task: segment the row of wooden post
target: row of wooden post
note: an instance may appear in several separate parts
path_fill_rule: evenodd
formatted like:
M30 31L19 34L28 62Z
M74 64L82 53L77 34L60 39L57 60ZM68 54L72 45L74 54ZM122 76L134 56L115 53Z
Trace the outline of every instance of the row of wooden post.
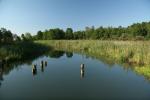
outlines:
M41 61L40 65L41 67L41 71L43 72L44 71L44 67L48 66L47 65L47 61L43 62L45 61ZM32 71L33 75L36 75L37 73L37 65L35 63L32 67Z
M82 64L80 66L80 73L81 79L84 78L85 66L86 65ZM33 75L36 75L37 73L37 65L35 63L32 67L32 71ZM43 73L44 69L44 65L46 68L47 64L47 61L43 62L45 61L41 61L40 67L41 65L41 70Z

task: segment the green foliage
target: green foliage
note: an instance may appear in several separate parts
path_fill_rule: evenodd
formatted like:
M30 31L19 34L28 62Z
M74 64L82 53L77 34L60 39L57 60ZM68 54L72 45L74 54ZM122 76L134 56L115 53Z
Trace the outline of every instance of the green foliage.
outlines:
M37 34L37 39L43 39L43 35L42 31L38 31Z
M42 41L35 41L38 43L42 43L42 44L50 46L50 47L58 49L58 50L73 51L81 53L82 52L87 53L91 55L93 55L97 57L105 57L108 59L110 59L118 62L131 64L142 65L149 65L150 63L150 42L148 41L119 41L109 40L105 41L97 40L60 40L54 41L56 40L48 41L50 40L45 41L41 40Z
M65 39L68 39L69 40L74 38L73 33L73 32L72 28L67 28L66 31L65 35Z
M25 36L26 40L31 41L33 40L32 35L29 33L25 33Z
M95 28L94 26L90 27L86 27L84 31L75 31L74 33L72 28L67 28L65 33L63 30L57 29L53 29L47 30L43 32L39 31L38 32L36 36L38 37L38 40L51 40L58 39L56 40L62 39L66 39L68 40L73 39L77 40L78 39L93 39L93 40L97 39L104 40L104 39L106 40L110 39L108 40L146 40L150 39L150 22L145 22L141 23L136 23L130 26L126 27L118 26L120 27L103 27Z
M13 40L13 33L12 35L11 31L4 29L6 28L1 28L0 33L0 41L4 43L11 43Z
M46 46L39 44L31 42L27 42L27 41L25 42L18 42L11 44L6 44L1 46L0 49L0 59L11 60L22 59L26 59L31 56L34 56L39 55L43 53L48 50L50 49Z
M54 29L46 30L44 32L38 31L37 35L35 36L40 40L52 40L56 39L56 40L60 39L64 39L65 37L65 32L62 30L58 28Z
M21 37L23 41L27 41L27 40L24 34L22 34Z
M138 66L134 68L134 70L137 74L142 75L148 80L150 80L150 67L148 66L144 66L140 67L142 66Z

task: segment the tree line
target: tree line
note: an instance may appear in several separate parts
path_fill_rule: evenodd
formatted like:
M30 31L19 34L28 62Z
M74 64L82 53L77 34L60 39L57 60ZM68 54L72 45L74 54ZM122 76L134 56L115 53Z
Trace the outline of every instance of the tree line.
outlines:
M71 40L86 39L90 39L109 40L149 40L150 38L150 22L143 22L141 23L136 23L131 25L127 27L121 27L123 26L115 27L103 27L95 28L94 26L90 27L86 27L85 30L81 31L73 31L73 29L71 28L67 28L64 32L64 30L58 28L46 30L44 31L38 31L36 35L31 35L31 33L27 33L23 34L20 36L17 35L12 33L11 31L4 28L1 28L0 31L0 42L3 43L10 43L14 41L25 41L42 40Z
M21 36L16 35L18 34L13 34L11 31L4 28L1 28L0 31L0 43L3 44L10 44L15 42L24 41L30 41L34 40L34 37L36 36L33 36L29 33L22 34Z
M135 39L137 40L150 39L150 22L144 22L140 23L136 23L127 27L121 27L123 26L115 27L103 27L95 28L94 26L90 27L86 27L85 30L81 31L76 31L74 32L72 28L67 28L66 31L61 30L63 29L58 29L60 28L46 30L42 32L43 31L38 31L36 35L34 36L35 38L33 39L42 40L51 40L68 39L66 40L75 39L73 40L80 39L99 39L103 40L107 39L122 40L131 40Z

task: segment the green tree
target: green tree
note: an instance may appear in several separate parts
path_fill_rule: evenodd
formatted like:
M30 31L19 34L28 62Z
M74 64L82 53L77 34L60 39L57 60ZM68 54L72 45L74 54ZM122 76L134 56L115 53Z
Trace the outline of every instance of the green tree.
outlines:
M24 34L22 34L21 37L22 40L25 41L27 40Z
M2 41L3 36L1 30L0 31L0 44Z
M2 37L2 41L5 43L11 43L13 40L13 33L12 35L11 31L4 29L6 28L1 28Z
M68 28L66 29L65 38L69 40L72 39L73 39L74 35L73 37L73 29L72 28Z
M31 33L27 33L29 32L25 33L25 36L26 40L31 41L32 40L32 36Z
M19 42L17 41L21 41L21 39L17 34L13 34L13 40Z
M42 31L38 31L37 34L37 39L41 40L42 38L43 40L43 32Z

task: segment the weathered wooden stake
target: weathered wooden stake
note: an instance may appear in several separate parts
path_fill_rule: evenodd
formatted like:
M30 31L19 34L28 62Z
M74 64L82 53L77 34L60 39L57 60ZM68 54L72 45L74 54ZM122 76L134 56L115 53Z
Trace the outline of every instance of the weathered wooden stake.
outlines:
M34 76L37 72L37 66L34 64L32 67L32 72Z
M41 62L41 67L45 66L44 65L44 62L42 60Z
M80 67L80 73L81 79L84 78L84 68L85 68L84 64L81 64Z

